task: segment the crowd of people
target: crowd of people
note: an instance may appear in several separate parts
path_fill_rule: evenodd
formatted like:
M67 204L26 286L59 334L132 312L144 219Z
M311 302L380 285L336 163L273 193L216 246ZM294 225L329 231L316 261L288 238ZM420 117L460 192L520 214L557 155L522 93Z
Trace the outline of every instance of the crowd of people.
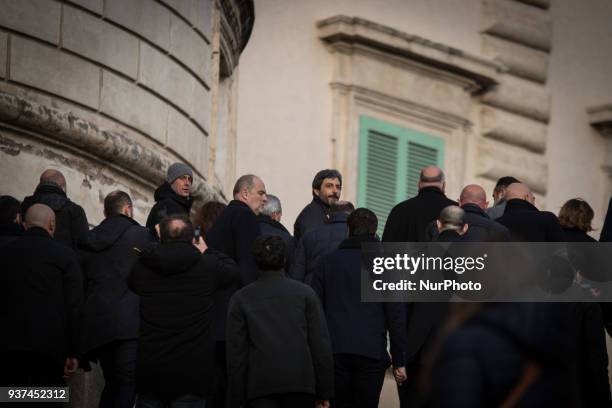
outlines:
M361 245L368 242L591 242L593 210L583 199L568 200L557 215L538 209L529 187L510 175L497 180L491 207L484 189L475 183L464 187L457 202L447 197L444 171L435 166L422 168L417 195L392 207L380 239L377 214L341 200L342 174L330 168L317 173L311 185L312 199L297 216L292 235L283 225L281 200L266 191L265 182L255 175L244 175L236 181L229 204L214 201L194 204L192 169L181 162L169 166L165 182L154 192L155 203L143 227L134 220L131 196L123 191L113 191L104 198L102 223L90 229L84 209L68 198L66 180L59 170L45 170L33 194L20 201L8 195L0 198L0 316L5 328L0 340L0 386L60 386L80 368L90 370L92 361L100 365L105 380L99 407L292 407L377 407L386 374L395 380L401 407L454 407L525 406L612 407L604 330L612 331L608 303L381 303L361 301ZM612 242L612 211L608 211L600 240Z

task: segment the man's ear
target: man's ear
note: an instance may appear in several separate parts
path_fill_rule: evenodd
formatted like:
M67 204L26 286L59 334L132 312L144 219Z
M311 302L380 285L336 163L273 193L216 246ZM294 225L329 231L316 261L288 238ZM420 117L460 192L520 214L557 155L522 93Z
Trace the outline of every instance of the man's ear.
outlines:
M55 219L51 219L49 223L48 231L51 236L55 236L54 235L56 228L56 223Z
M313 189L313 193L318 197L320 197L320 189Z
M436 220L436 225L439 232L441 231L442 227L442 223L438 220Z
M485 205L484 209L490 208L489 207L489 201L485 201L485 203L484 201Z
M461 235L463 235L467 232L469 227L467 223L465 224L463 225L465 226L463 226Z
M14 220L15 223L21 225L22 223L22 218L20 213L18 212L16 215L16 216Z

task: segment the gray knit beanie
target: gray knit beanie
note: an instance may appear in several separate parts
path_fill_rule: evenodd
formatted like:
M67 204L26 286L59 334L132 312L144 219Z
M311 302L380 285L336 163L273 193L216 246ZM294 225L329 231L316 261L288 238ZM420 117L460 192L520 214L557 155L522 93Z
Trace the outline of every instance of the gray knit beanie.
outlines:
M178 178L184 175L188 175L192 177L194 176L190 167L183 163L179 163L177 162L168 167L166 181L171 184Z

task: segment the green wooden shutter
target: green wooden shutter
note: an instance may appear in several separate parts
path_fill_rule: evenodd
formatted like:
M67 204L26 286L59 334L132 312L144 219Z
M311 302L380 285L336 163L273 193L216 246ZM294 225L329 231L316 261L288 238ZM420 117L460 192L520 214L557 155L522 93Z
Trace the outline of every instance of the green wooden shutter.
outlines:
M359 165L359 178L357 203L358 207L367 207L376 213L379 223L378 233L381 234L390 211L397 203L414 196L418 193L417 186L420 172L423 167L430 165L436 165L442 168L444 153L444 143L442 139L406 128L402 128L386 122L368 117L362 116L360 120Z

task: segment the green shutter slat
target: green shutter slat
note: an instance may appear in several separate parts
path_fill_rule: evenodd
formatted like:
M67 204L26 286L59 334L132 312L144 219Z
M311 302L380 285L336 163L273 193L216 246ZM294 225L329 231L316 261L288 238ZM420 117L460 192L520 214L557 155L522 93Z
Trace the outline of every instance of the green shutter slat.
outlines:
M406 186L407 198L415 196L418 192L418 188L417 186L420 174L421 168L431 165L438 165L438 150L433 148L410 141L408 141L408 147L406 160L408 165L408 172L406 180Z

